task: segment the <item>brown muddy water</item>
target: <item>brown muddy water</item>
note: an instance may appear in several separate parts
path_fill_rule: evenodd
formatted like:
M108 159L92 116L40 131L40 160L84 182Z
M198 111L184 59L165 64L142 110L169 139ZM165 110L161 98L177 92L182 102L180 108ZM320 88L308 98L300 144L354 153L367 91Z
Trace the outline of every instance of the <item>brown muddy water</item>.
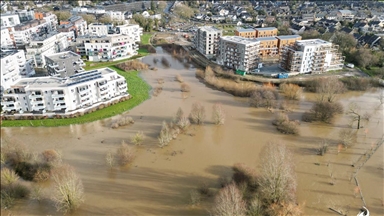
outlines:
M157 54L145 57L142 61L158 68L158 70L142 72L141 76L153 87L158 86L157 79L164 79L163 90L157 97L153 97L128 112L135 119L135 124L111 130L110 125L117 117L81 125L51 128L1 128L1 137L12 137L26 144L35 152L53 148L62 151L64 161L75 167L83 182L85 190L85 203L73 215L208 215L213 198L205 198L199 206L189 206L189 191L205 183L214 191L218 188L218 178L232 175L231 166L235 163L244 163L257 168L260 149L271 140L283 141L292 149L295 158L298 181L298 203L305 203L305 215L336 215L329 207L347 211L349 215L356 215L363 203L358 194L354 193L356 187L354 180L350 181L351 175L357 169L350 165L382 138L384 117L383 108L378 98L380 90L374 90L366 92L350 92L339 96L340 101L346 106L351 102L357 102L363 111L367 111L373 114L369 122L363 122L364 127L356 132L357 141L354 146L337 154L338 134L341 129L348 128L349 116L341 115L331 124L309 123L300 123L300 136L291 136L278 133L272 123L274 114L264 109L250 108L246 98L239 98L210 88L196 78L194 66L188 63L181 63L157 47ZM384 176L383 147L382 145L358 173L357 177L360 183L362 192L372 215L384 215L384 209ZM206 107L208 121L203 126L194 126L161 150L157 145L157 138L163 120L170 121L180 106L188 114L193 102L199 102ZM113 150L124 140L129 143L130 139L138 131L143 131L146 137L143 145L135 148L138 156L130 167L109 169L104 161L106 151ZM21 200L9 211L2 210L2 214L10 212L14 215L59 215L49 200L51 188L46 186L45 199L40 202L29 200ZM291 119L301 120L301 114L311 107L315 95L306 93L301 100L293 105L294 109L289 115ZM212 125L210 118L214 103L221 103L227 114L226 124L220 126ZM330 141L330 152L324 156L317 156L315 149L324 138ZM180 74L192 89L189 93L181 93L179 82L175 81L176 74ZM170 64L168 69L160 59L165 57ZM335 179L335 185L330 185L330 171Z

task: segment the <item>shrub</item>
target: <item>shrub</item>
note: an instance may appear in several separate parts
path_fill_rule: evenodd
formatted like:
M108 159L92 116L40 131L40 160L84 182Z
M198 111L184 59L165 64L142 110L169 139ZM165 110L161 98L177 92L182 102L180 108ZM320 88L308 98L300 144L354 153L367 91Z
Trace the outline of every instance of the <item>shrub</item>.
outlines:
M204 123L206 115L205 114L205 108L199 103L196 103L192 104L192 109L190 115L189 114L190 121L196 124L200 124L199 125Z
M161 63L165 68L169 68L171 65L168 60L164 57L161 58Z
M327 153L328 149L328 145L327 143L323 143L318 147L317 152L317 154L321 156L325 155Z
M115 158L114 154L110 151L108 151L105 158L106 163L109 167L113 167L115 163Z
M188 130L186 129L190 126L190 122L189 120L186 116L182 116L178 122L176 123L179 128L183 131Z
M260 216L265 215L263 211L263 204L257 197L255 198L254 198L250 201L249 202L247 210L247 215L250 216Z
M356 77L344 77L340 79L344 84L348 90L359 91L366 91L371 85L371 80L370 78Z
M175 80L181 83L183 83L183 79L181 75L179 74L177 74L175 78Z
M174 122L177 123L179 122L184 115L184 111L180 108L182 107L179 107L174 118Z
M129 116L122 116L118 121L119 126L123 126L131 124L135 123L134 122L133 118Z
M320 102L316 102L310 111L303 114L302 120L308 122L317 121L321 121L327 123L328 123L333 119L336 114L342 114L343 112L343 106L338 102L333 102L324 101Z
M271 87L267 87L263 86L264 87L258 88L252 92L250 99L250 102L251 106L258 107L269 107L267 108L276 107L277 105L278 93L275 89Z
M245 215L246 211L246 203L243 201L241 192L240 192L235 183L231 183L225 187L220 190L218 194L215 198L213 207L212 211L212 215L217 216L241 216Z
M225 119L226 119L225 113L221 105L222 104L216 104L214 105L213 106L212 119L214 123L214 124L219 125L221 125L225 123Z
M342 145L346 148L350 147L353 143L355 139L354 133L353 135L353 130L351 129L344 129L339 132L339 140Z
M204 182L203 184L202 182L198 189L199 193L202 195L206 196L210 196L211 194L210 195L210 190L208 184Z
M277 113L275 119L272 123L272 124L276 126L276 129L282 133L289 134L297 134L299 133L298 126L298 122L294 121L290 121L288 116L286 114L279 112L281 113Z
M172 139L172 136L169 125L164 121L163 120L162 128L160 132L160 134L158 138L159 143L159 147L161 147L161 148L169 144L169 143Z
M19 178L19 177L16 173L16 172L6 167L5 167L1 169L1 187L8 187L15 183Z
M190 88L189 84L188 84L184 82L182 83L181 84L181 91L184 92L190 92Z
M196 76L204 79L205 75L205 74L204 70L200 69L196 69Z
M141 145L143 143L144 139L144 135L142 131L138 131L135 135L131 140L131 142L135 144L136 145Z
M137 70L144 70L148 69L148 65L138 60L130 60L132 61L127 61L116 65L116 67L120 68L121 69L128 72L128 71Z
M164 83L164 79L162 78L158 78L160 79L157 79L158 84L163 84Z
M201 194L196 190L191 190L190 193L190 204L192 205L196 205L200 203L201 201Z
M51 164L57 164L61 163L62 159L61 160L61 156L56 150L50 149L52 150L46 150L42 152L42 158L44 162Z
M119 165L124 166L132 162L135 157L134 151L123 141L121 145L118 148L116 152L116 157L119 164Z
M34 177L37 171L37 166L34 165L28 162L19 162L15 167L15 171L19 176L25 180L31 181L34 180Z
M157 86L154 88L153 95L154 96L156 97L162 92L163 88L162 86Z
M283 93L288 99L295 100L299 99L302 93L302 89L297 85L288 83L284 83L280 85L280 88Z
M84 190L83 185L81 179L77 175L72 167L68 165L64 165L64 166L60 168L58 172L55 173L53 177L54 181L54 189L53 194L51 199L55 204L57 210L65 213L69 211L72 211L78 208L84 201Z

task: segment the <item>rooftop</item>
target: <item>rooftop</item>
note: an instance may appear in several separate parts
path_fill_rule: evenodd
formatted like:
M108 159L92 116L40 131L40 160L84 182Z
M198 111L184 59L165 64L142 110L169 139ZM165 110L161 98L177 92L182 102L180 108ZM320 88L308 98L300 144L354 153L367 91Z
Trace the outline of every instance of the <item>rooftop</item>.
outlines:
M275 37L259 37L261 38L256 38L257 41L268 41L277 40L277 38Z
M332 44L332 43L319 39L311 39L307 40L299 40L297 41L298 45L308 46L323 45L328 45Z
M31 88L63 88L68 86L80 84L91 80L103 78L102 75L105 75L111 73L115 73L115 71L111 69L107 68L102 68L100 69L94 70L76 74L76 75L67 78L49 77L51 76L32 78L24 78L20 79L17 83L12 86L13 88L18 87L24 87L28 86Z
M301 36L299 35L284 35L280 36L276 36L276 38L281 39L292 39L301 38Z
M255 32L255 30L250 28L246 29L237 29L238 32Z
M65 77L74 75L78 71L83 70L81 66L80 67L80 63L82 63L81 58L81 56L71 51L65 51L67 52L62 52L45 56L47 64L56 64L57 69L60 70L64 69L66 70L58 74L62 77Z
M245 38L238 36L224 36L220 38L227 41L229 41L241 44L248 45L246 44L251 44L259 42L259 40L257 39L251 39Z
M200 28L200 30L205 31L212 31L216 32L219 31L223 31L213 26L204 26Z
M0 50L0 58L2 59L9 56L13 55L19 52L19 50Z
M254 28L259 31L273 30L277 30L277 28L273 27L267 27L263 28Z

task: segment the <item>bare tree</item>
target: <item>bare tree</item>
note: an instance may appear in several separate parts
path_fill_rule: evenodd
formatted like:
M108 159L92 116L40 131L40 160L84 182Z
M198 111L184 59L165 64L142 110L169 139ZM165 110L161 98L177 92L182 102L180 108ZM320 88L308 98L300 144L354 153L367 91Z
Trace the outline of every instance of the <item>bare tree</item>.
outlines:
M221 125L225 123L225 113L221 105L222 104L215 104L213 107L212 118L213 122L218 125Z
M132 137L131 142L135 144L136 145L141 145L143 143L144 139L144 133L142 131L138 131L135 135L136 136Z
M348 114L352 116L352 123L356 121L357 121L357 129L360 129L361 125L361 120L364 120L369 121L371 115L369 114L371 113L364 113L362 116L361 111L361 110L359 106L355 103L353 102L349 104L349 108L346 114Z
M83 185L81 179L77 175L74 170L74 168L68 165L64 165L60 170L53 175L54 185L55 183L52 199L58 211L64 212L72 211L78 208L84 201L84 190Z
M342 145L346 148L352 145L355 139L352 129L344 129L340 131L339 136L339 140Z
M190 114L189 117L192 123L199 124L199 125L204 123L206 117L204 105L203 107L199 102L192 104L192 109Z
M336 77L329 77L327 78L323 78L317 79L316 91L319 95L318 101L322 102L324 101L333 102L335 99L337 94L343 93L345 90L344 84Z
M288 99L294 100L298 100L300 98L302 91L302 89L297 85L289 83L284 83L280 85L280 88L281 90Z
M235 183L231 183L225 187L220 190L218 194L215 198L214 205L212 212L212 215L217 216L241 216L246 215L246 203L243 201L241 192L240 192Z
M290 202L295 200L296 186L296 179L292 157L290 152L284 144L275 142L271 142L265 147L261 153L261 171L259 180L260 190L263 199L265 199L267 203L277 203Z

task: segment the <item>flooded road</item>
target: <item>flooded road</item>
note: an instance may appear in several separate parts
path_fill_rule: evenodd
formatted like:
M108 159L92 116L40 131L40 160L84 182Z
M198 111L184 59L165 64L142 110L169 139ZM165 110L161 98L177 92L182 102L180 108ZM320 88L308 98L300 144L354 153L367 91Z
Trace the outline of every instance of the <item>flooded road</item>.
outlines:
M159 95L146 101L127 113L135 119L135 124L114 129L109 128L111 124L117 117L81 125L52 128L1 128L1 137L11 137L26 144L35 152L53 148L62 151L64 161L75 167L83 182L85 191L85 203L72 215L208 215L212 197L204 199L201 205L194 207L189 206L189 191L205 183L214 191L218 189L218 178L232 175L231 166L236 163L243 163L257 168L260 149L271 140L282 140L294 151L298 180L298 203L305 203L305 215L331 215L330 207L346 208L350 215L355 215L363 204L359 196L354 194L355 182L349 180L355 169L351 164L383 136L383 106L379 106L378 90L367 92L350 92L339 97L345 107L352 101L358 103L364 111L374 112L369 122L364 122L364 127L357 132L357 144L337 154L338 134L341 129L348 127L349 117L345 115L339 116L333 124L301 123L299 136L289 136L278 133L272 123L274 114L265 109L250 108L246 98L240 98L210 88L196 78L194 66L186 62L180 62L157 47L157 54L145 57L142 61L159 70L142 72L141 76L153 87L159 86L158 79L164 79L163 90ZM357 174L364 197L372 215L382 215L384 210L382 205L384 192L383 185L383 148L382 145ZM206 108L207 120L205 124L200 126L192 125L186 134L181 134L167 146L162 149L156 145L162 122L171 120L180 106L188 116L193 102L199 102ZM130 138L138 131L143 131L146 137L142 146L135 147L137 156L133 164L126 168L110 168L105 165L104 158L108 150L115 150L123 139L130 144ZM48 198L39 202L31 200L21 201L10 210L15 215L58 215ZM296 104L289 118L300 120L302 113L309 109L314 98L313 94L306 93L301 101ZM221 126L214 125L211 120L212 106L216 103L221 103L227 115L225 124ZM324 156L318 156L315 149L322 139L330 139L330 152ZM181 75L184 81L190 85L191 89L189 93L181 93L180 83L174 80L177 74ZM329 172L333 173L336 179L334 185L330 184ZM170 65L162 64L163 57ZM45 196L49 198L49 187Z

